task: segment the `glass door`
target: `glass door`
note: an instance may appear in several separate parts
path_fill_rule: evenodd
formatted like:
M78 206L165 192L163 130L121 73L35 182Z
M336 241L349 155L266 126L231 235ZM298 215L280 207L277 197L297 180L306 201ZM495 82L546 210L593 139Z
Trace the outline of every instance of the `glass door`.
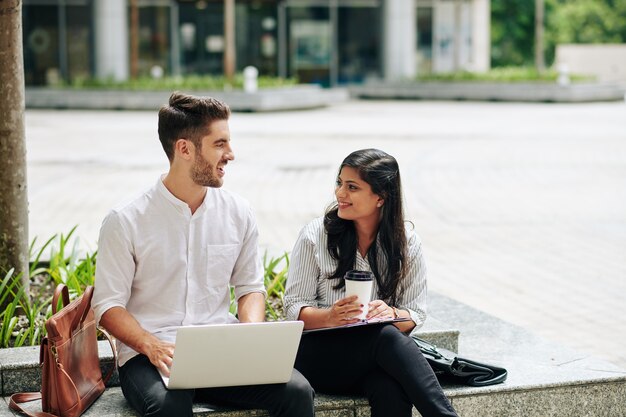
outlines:
M287 73L291 76L297 77L300 83L315 83L328 86L334 83L332 71L333 63L333 32L329 7L319 6L294 6L286 7L287 57Z
M418 74L428 74L432 72L433 62L433 6L427 7L417 7L417 58Z

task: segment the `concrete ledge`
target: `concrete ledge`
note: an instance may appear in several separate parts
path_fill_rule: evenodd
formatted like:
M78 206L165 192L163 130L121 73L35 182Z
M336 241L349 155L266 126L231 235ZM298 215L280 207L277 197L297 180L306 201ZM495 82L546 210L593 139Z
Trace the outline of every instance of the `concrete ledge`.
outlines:
M41 384L41 369L39 363L39 346L27 347L0 349L0 373L2 377L1 395L7 395L17 392L39 391ZM421 337L439 346L453 351L457 351L459 331L434 318L428 318L423 327L417 332ZM105 374L113 364L113 357L109 343L105 341L99 341L99 351L102 370ZM116 370L107 386L119 386L119 380Z
M526 331L443 296L430 293L429 308L432 315L454 324L460 329L459 343L459 355L471 359L505 367L509 372L508 380L502 384L482 388L461 386L443 381L444 391L462 417L523 417L534 416L569 417L574 415L595 416L626 416L626 370L606 362L539 338ZM316 399L316 415L324 417L366 417L370 416L367 401L363 398L318 395ZM21 348L25 357L19 357L9 349L0 350L0 365L5 396L18 385L16 369L27 364L32 365L32 357L38 355L37 348ZM119 387L110 387L85 415L91 417L136 416L126 403ZM206 404L197 404L194 410L194 416L211 417L251 417L268 416L265 412L258 410L237 410L214 407ZM0 417L13 415L7 406L0 405ZM40 406L38 402L33 402L28 409L36 410ZM441 323L434 320L428 326L439 327ZM31 376L36 372L31 368Z
M429 301L430 309L439 313L446 311L445 320L460 328L459 355L479 361L506 367L510 375L505 383L481 388L444 385L444 390L461 416L466 417L520 417L535 416L539 417L602 416L626 416L626 370L594 357L540 338L525 330L438 294L431 294Z
M133 417L138 416L127 403L119 387L114 387L106 390L104 394L82 415L85 417ZM366 400L358 398L335 396L317 395L315 401L316 417L354 417L356 408L368 408ZM245 410L214 406L209 404L198 403L193 405L194 417L269 417L268 412L261 410ZM4 404L0 404L0 417L19 415L11 411L8 407L8 396L3 399ZM34 401L23 405L24 409L32 412L41 411L41 401ZM369 412L363 416L369 416Z
M546 387L538 387L534 389L528 389L451 397L455 408L461 416L499 417L556 416L624 416L626 409L624 402L626 395L626 383L597 382L599 383L586 382L579 385Z
M82 90L28 87L25 93L26 108L71 109L135 110L158 110L169 98L171 91L140 91L118 90ZM255 93L246 93L242 91L184 91L192 94L202 96L212 96L228 103L232 111L241 112L254 112L296 110L309 109L323 107L348 100L350 94L344 89L324 89L317 85L296 85L298 86L270 89L262 89Z
M626 85L615 83L576 83L565 86L561 86L555 83L499 83L477 82L418 82L384 83L373 82L360 86L350 87L350 93L352 97L367 99L397 99L420 100L459 100L484 101L549 102L572 103L603 101L624 101L626 92Z

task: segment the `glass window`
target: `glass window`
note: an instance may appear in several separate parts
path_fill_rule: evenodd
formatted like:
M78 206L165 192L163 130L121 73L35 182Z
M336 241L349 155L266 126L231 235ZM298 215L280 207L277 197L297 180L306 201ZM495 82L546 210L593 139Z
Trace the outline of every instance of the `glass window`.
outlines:
M223 3L219 3L203 1L199 1L191 3L181 3L179 10L181 53L181 68L183 73L202 74L212 74L221 75L223 71L223 56L225 44L223 34Z
M275 4L254 1L247 4L237 3L236 16L236 37L237 59L237 70L242 71L246 66L251 65L257 67L260 75L276 76L278 72L277 64L278 60L278 32L277 9Z
M87 6L68 6L66 9L66 20L67 24L66 43L68 70L67 78L71 81L78 79L86 79L91 77L91 71L93 63L92 45L91 16L91 8Z
M378 7L340 7L338 15L338 83L360 83L369 78L381 78L381 59L380 54L381 36L381 21L382 10Z
M93 66L91 2L84 0L73 0L61 5L54 1L30 1L23 5L24 63L25 81L26 85L53 85L72 80L90 78Z
M417 50L418 48L417 58L418 74L427 74L432 72L432 62L433 26L433 7L417 7Z
M26 85L46 85L59 83L61 79L58 42L59 36L58 6L23 5L23 29L25 80Z
M154 67L160 68L162 73L170 71L169 59L170 47L170 8L166 6L144 6L139 8L139 20L138 35L139 47L138 76L145 76L150 75Z
M298 78L301 83L316 83L326 86L330 85L330 74L332 39L329 7L295 7L288 7L287 19L288 23L288 73Z

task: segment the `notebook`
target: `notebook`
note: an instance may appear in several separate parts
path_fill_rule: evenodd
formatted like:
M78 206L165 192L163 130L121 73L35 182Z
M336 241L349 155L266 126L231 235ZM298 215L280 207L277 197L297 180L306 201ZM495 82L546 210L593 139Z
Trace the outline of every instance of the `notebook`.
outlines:
M334 331L338 330L351 328L364 326L379 325L384 325L398 322L402 322L411 320L410 318L399 317L394 319L390 318L379 319L361 320L355 323L338 326L318 328L306 330L303 331L303 334L305 334L323 331Z
M162 374L163 382L168 389L202 388L279 383L284 383L290 380L304 323L300 321L226 324L180 327L177 332L174 355L169 378Z

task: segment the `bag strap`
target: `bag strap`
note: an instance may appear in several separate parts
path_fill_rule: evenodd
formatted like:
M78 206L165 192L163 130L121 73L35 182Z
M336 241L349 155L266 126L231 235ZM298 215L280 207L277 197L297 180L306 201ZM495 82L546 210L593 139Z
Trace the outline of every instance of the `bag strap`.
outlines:
M111 347L112 352L113 356L113 365L109 370L105 376L103 378L104 385L108 382L117 366L117 355L112 336L103 328L98 326L98 330L105 336Z
M71 325L72 332L80 327L86 318L89 311L91 307L91 302L93 295L93 286L87 286L83 292L81 302L77 313Z
M41 392L26 392L24 393L16 393L10 396L9 406L12 410L17 411L31 417L58 417L56 416L45 412L33 411L28 411L19 406L20 404L41 399Z
M423 355L429 355L436 359L444 359L450 361L452 361L456 355L453 352L445 350L443 353L440 348L433 344L429 342L414 335L409 336L412 338L419 348ZM446 355L443 354L446 353Z
M10 405L14 410L22 412L29 416L38 417L57 417L56 415L44 412L37 412L30 413L18 406L17 404L36 400L41 399L41 392L37 393L23 393L13 394L10 399ZM82 409L80 394L75 384L71 378L64 369L62 365L57 364L58 369L65 377L70 383L74 390L77 400L78 408Z
M56 314L58 310L58 303L59 297L62 297L62 303L63 301L62 307L67 306L70 302L68 287L64 284L58 284L54 292L52 303L52 315Z
M461 372L463 372L463 368L467 367L479 372L465 372L467 377L469 376L468 384L476 387L491 385L503 382L507 379L508 371L504 368L478 362L460 357L457 357L457 361Z

